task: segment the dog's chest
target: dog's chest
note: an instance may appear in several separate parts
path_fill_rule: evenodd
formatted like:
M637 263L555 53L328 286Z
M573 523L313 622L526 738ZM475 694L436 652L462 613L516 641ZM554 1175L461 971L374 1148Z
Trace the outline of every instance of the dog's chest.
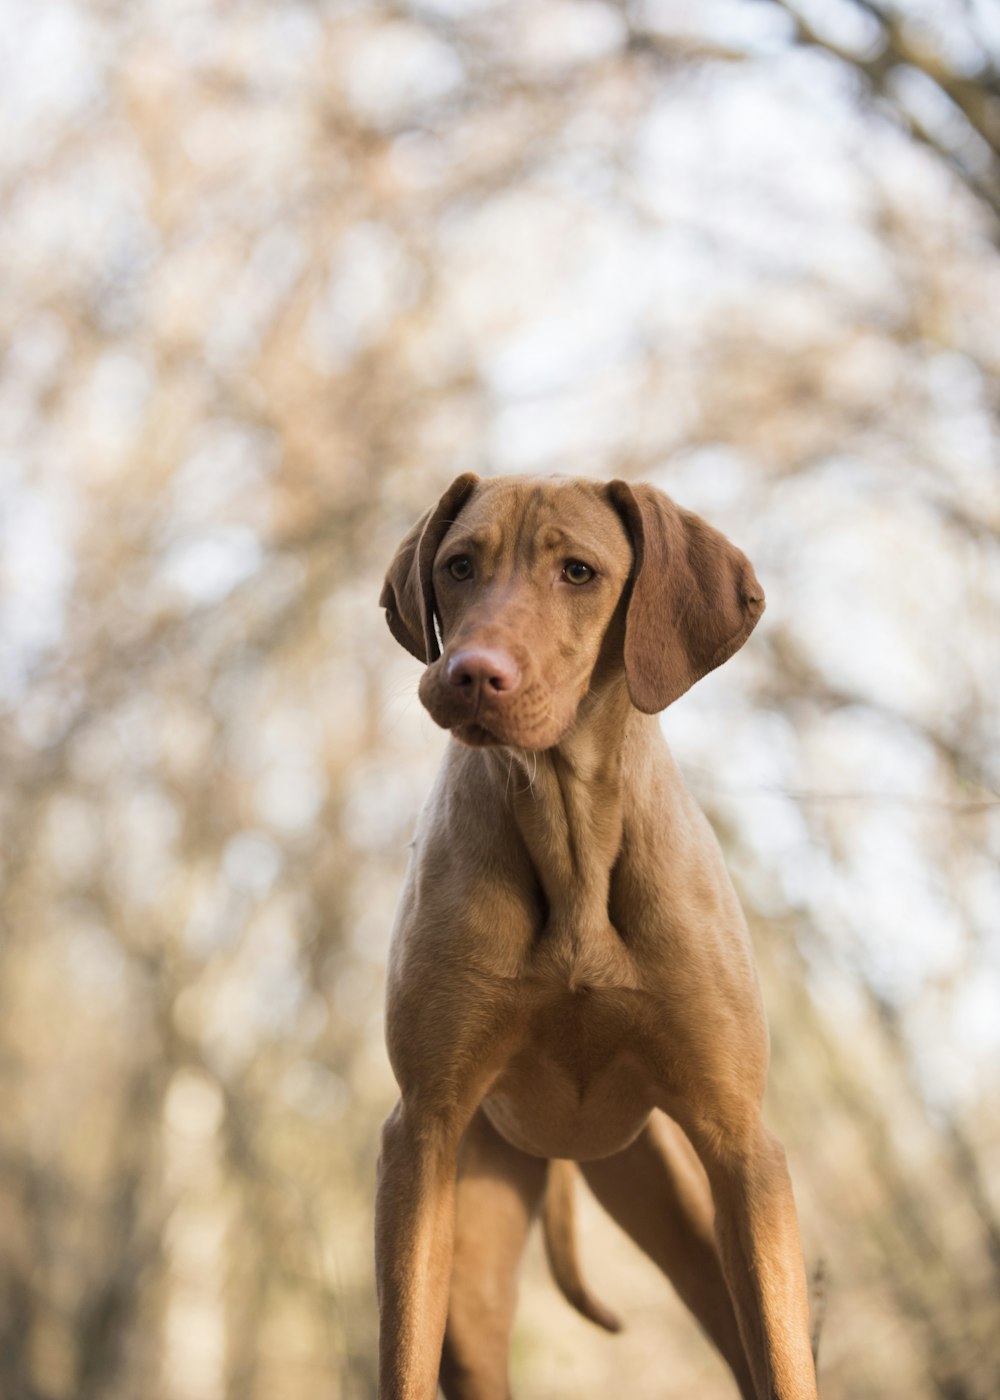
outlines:
M617 930L611 925L603 908L589 910L584 907L557 913L548 919L529 951L524 970L526 979L534 984L540 984L556 995L565 992L583 994L612 989L636 989L639 983L633 959Z
M540 1155L580 1159L605 1155L621 1149L639 1130L652 1105L647 1072L635 1052L633 994L623 990L587 989L535 994L526 1042L505 1068L486 1100L485 1108L495 1127L520 1149Z

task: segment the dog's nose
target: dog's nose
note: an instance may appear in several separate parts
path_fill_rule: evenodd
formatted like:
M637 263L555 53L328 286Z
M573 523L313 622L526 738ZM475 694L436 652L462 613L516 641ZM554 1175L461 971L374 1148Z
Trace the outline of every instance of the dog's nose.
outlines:
M446 673L449 683L458 689L467 691L471 697L481 694L493 697L516 690L521 678L520 670L512 657L501 649L465 649L454 654L447 663Z

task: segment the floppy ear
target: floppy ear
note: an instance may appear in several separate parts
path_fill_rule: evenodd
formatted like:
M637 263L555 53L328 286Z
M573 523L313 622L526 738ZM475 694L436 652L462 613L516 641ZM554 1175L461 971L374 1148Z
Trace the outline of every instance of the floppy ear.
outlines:
M764 611L764 593L746 556L722 534L651 486L615 480L608 484L609 497L624 522L633 544L634 566L626 620L624 654L626 678L633 705L647 714L662 710L742 646Z
M432 566L439 545L479 479L474 473L465 473L456 478L435 506L425 513L401 542L387 572L379 603L385 610L387 624L396 640L415 657L427 665L440 657L434 623L436 601L433 593Z

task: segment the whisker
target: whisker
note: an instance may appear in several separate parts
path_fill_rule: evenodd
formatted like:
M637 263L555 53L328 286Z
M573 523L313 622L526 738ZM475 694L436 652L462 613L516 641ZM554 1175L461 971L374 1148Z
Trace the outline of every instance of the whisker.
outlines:
M535 762L533 768L529 764L527 751L523 749L521 751L524 762L526 776L527 778L528 790L531 794L533 800L535 800L534 785L534 779L537 775L537 754L534 755Z

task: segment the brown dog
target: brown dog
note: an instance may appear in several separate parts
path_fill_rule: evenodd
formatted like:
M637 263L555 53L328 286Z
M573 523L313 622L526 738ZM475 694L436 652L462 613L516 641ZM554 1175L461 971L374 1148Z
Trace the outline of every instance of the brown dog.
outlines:
M572 1246L568 1171L575 1160L600 1201L663 1270L730 1366L745 1398L807 1400L816 1395L798 1227L783 1151L761 1123L767 1036L747 930L713 833L685 787L653 716L742 646L764 609L763 593L748 560L718 532L649 486L463 475L407 535L389 569L381 601L394 637L426 666L419 694L433 718L455 736L419 825L394 937L389 976L387 1041L402 1098L385 1124L379 1168L376 1250L381 1319L381 1400L434 1400L439 1377L448 1400L508 1400L507 1347L520 1252L543 1194L550 1255L557 1280L581 1310L608 1328L618 1325L582 1287Z

